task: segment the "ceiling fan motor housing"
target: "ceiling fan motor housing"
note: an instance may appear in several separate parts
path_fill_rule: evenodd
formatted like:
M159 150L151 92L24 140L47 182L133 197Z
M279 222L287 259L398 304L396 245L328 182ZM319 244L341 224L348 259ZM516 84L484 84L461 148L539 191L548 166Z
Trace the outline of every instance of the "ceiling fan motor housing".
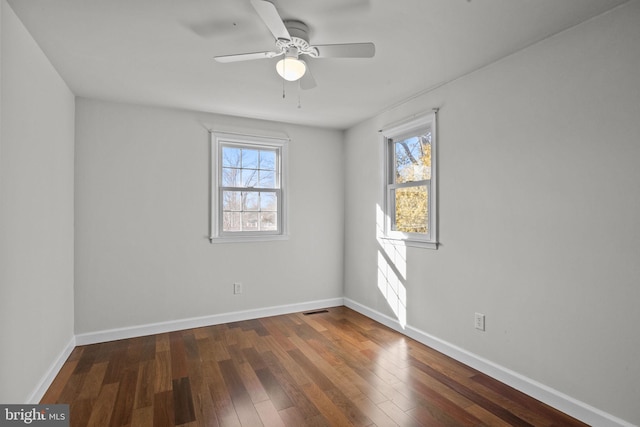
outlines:
M285 53L291 49L296 48L298 54L305 54L314 57L318 57L318 52L316 48L309 45L308 26L303 22L296 20L285 20L284 23L291 37L291 40L279 39L276 42L277 47Z

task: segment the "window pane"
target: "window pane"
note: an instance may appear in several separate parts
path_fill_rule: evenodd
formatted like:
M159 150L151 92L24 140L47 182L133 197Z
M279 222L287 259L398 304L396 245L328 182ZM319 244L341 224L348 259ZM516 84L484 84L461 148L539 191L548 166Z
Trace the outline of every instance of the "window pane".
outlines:
M277 231L277 212L260 212L260 229L263 231Z
M270 171L260 170L259 173L259 187L264 188L276 188L275 172L274 171Z
M228 232L236 232L241 231L241 212L223 212L223 231Z
M269 193L261 193L260 200L260 207L261 211L277 211L277 197L276 193L272 193L268 192Z
M258 212L244 212L242 215L242 221L243 231L257 231L259 223L258 222Z
M259 207L259 192L243 192L243 211L257 211Z
M241 200L241 193L234 191L223 191L222 199L223 207L223 211L240 211L242 207Z
M403 183L423 180L427 180L431 178L431 132L429 131L419 136L409 138L399 141L394 141L394 155L395 159L394 166L395 172L394 177L396 183Z
M399 188L395 190L395 217L394 230L409 233L428 233L428 195L427 186L422 186Z
M259 168L263 170L270 170L275 171L276 161L276 151L268 150L260 150L260 159Z
M236 187L240 186L240 180L241 170L234 168L223 168L222 173L222 186L227 187Z
M241 169L241 185L244 187L256 187L258 179L258 171L255 169Z
M237 167L237 168L241 166L241 149L232 147L222 147L222 163L223 167Z
M258 169L258 155L259 151L251 149L242 149L242 168L245 169L251 168L252 169Z

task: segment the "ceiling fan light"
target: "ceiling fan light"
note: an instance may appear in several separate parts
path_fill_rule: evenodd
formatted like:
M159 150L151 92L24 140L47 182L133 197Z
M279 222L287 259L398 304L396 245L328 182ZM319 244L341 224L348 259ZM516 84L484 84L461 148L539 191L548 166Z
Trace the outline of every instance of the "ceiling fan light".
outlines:
M288 81L295 81L300 79L305 73L307 68L305 62L301 60L294 57L285 57L277 62L276 67L278 74L283 78Z

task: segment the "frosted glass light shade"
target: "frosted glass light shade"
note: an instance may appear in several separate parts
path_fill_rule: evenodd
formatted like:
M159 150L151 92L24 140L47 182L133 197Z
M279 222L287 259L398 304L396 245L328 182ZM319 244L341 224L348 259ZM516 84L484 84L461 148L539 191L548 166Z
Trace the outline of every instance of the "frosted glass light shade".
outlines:
M294 57L286 57L277 62L276 69L279 75L283 78L288 81L295 81L301 78L305 74L306 70L306 66L305 62L301 60Z

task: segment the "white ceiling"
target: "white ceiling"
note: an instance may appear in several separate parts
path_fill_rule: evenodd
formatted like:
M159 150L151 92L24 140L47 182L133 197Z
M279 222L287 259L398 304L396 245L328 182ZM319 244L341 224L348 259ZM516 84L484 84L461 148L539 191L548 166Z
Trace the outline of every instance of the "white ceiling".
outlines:
M215 55L273 50L275 40L247 0L8 0L11 6L72 90L78 96L142 104L172 107L342 129L374 115L418 93L458 77L623 3L628 0L272 0L282 17L304 21L310 28L311 45L370 41L376 44L376 56L371 59L311 59L307 61L318 84L316 88L299 92L296 83L286 83L286 99L282 97L283 83L275 71L275 59L225 64L212 60ZM298 108L298 93L302 106Z

